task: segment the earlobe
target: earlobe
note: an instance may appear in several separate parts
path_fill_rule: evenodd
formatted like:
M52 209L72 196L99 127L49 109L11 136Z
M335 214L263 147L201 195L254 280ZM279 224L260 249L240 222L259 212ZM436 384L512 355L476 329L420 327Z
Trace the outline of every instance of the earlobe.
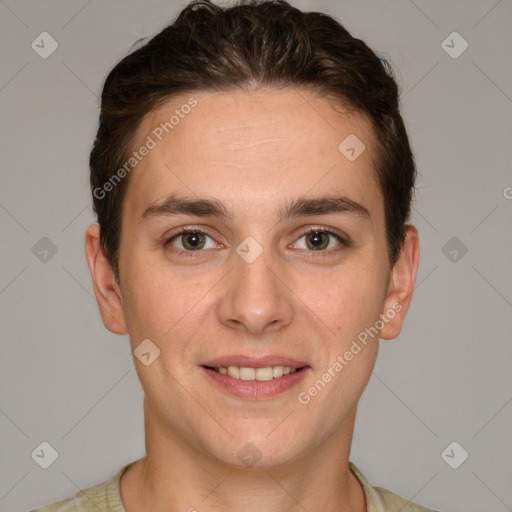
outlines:
M411 303L413 293L416 280L419 263L419 239L416 227L408 224L405 240L399 257L392 268L387 296L384 305L384 309L382 313L384 326L380 333L380 338L385 339L392 339L398 336L401 331L404 319Z
M91 275L94 291L99 308L101 317L105 327L113 333L122 335L127 333L119 286L115 279L113 270L105 255L100 242L100 228L98 224L94 223L87 228L85 242L85 249L87 261Z

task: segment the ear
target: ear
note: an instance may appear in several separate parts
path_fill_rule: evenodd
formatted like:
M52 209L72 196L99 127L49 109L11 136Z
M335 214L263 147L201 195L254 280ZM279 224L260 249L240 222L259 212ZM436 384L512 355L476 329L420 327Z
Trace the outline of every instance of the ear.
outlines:
M392 268L388 288L388 292L384 304L383 316L384 326L381 331L379 336L383 339L392 339L396 337L400 334L405 316L409 308L411 302L419 264L419 239L416 227L407 224L406 229L406 237L399 257Z
M100 243L100 228L98 224L94 223L89 226L86 232L85 243L86 258L90 271L95 294L102 320L106 328L113 333L122 335L127 333L119 286L115 279L113 270L105 255Z

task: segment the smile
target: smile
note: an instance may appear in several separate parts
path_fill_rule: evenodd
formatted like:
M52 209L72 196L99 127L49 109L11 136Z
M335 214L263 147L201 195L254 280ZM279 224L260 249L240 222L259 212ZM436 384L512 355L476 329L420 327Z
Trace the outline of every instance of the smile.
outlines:
M231 366L223 367L202 366L201 368L206 374L211 379L217 384L217 389L240 398L252 400L259 400L270 399L290 390L299 384L312 369L308 366L297 368L286 366L247 367Z
M233 378L246 381L251 381L255 380L260 381L269 381L289 374L294 373L300 369L287 366L271 366L258 368L234 366L230 366L226 367L220 367L216 368L210 367L206 367L221 374L228 375Z

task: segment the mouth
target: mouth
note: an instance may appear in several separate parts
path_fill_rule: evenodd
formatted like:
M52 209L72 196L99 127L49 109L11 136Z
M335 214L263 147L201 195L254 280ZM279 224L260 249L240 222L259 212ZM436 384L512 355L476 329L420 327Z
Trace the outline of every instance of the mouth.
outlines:
M299 367L281 366L281 365L261 367L248 367L231 365L226 367L220 367L202 366L207 369L211 370L220 374L227 375L232 378L245 381L269 381L280 378L284 375L292 374L296 372L304 370L307 366Z
M272 398L288 390L297 385L312 368L304 362L282 357L251 358L246 356L220 358L200 365L204 372L219 385L219 389L241 398L257 400Z

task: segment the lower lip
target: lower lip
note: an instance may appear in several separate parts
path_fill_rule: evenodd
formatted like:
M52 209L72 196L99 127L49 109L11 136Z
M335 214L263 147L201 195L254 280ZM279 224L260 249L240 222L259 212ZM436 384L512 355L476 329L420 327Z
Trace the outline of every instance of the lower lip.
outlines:
M225 389L234 395L245 399L260 400L271 398L276 396L289 390L303 379L308 372L309 367L305 367L299 371L292 373L267 381L247 381L234 378L226 374L222 374L206 367L202 367L208 376Z

